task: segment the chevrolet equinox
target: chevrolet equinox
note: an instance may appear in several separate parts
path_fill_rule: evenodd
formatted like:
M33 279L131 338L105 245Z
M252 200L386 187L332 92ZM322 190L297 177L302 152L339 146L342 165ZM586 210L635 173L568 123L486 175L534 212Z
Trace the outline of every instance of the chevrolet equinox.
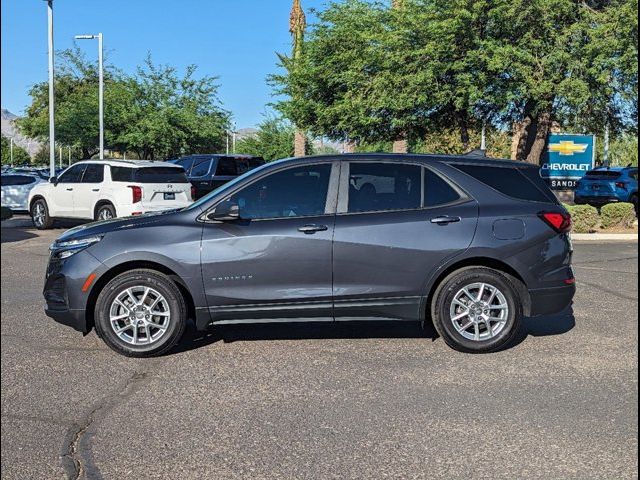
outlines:
M539 169L529 164L489 159L480 155L456 156L381 155L377 154L288 159L264 165L215 190L184 209L88 224L69 230L51 245L44 291L46 315L87 335L93 328L109 347L126 356L143 357L164 354L180 341L190 318L199 331L223 324L278 322L325 322L370 320L431 321L447 345L468 353L492 352L506 346L517 332L522 318L558 313L569 306L576 291L572 267L571 218L539 175Z

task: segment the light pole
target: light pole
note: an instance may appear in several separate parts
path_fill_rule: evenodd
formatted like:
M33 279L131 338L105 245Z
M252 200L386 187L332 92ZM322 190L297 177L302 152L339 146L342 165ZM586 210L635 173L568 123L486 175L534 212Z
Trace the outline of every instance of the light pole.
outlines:
M100 159L104 160L104 85L103 62L103 36L101 32L95 35L76 35L74 39L81 40L87 40L98 39L99 79L99 141Z
M10 163L12 167L14 166L13 157L13 145L14 141L12 136L10 139Z
M53 0L46 0L48 8L48 48L49 104L49 118L50 168L50 176L55 177L55 119L54 115L55 109L54 84L54 53L53 30Z

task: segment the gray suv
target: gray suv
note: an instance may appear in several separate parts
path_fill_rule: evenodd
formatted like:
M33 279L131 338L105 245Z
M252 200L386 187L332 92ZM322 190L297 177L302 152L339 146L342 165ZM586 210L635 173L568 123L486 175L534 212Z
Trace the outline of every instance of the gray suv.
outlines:
M572 220L540 177L538 168L527 164L469 156L397 156L380 154L289 159L262 166L224 185L185 209L84 225L66 232L52 244L44 291L47 315L86 334L93 328L111 348L124 355L142 357L163 354L179 342L190 318L201 331L218 325L263 322L324 322L366 320L432 321L443 340L453 348L467 352L490 352L504 347L514 338L523 317L558 313L569 306L575 293L570 232Z

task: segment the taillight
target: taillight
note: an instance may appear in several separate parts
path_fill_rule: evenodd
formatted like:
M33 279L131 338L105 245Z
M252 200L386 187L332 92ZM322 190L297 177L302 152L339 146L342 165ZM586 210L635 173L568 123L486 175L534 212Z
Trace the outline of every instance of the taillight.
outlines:
M193 186L191 186L191 198L194 202L196 198L196 188Z
M571 215L567 213L548 212L540 213L540 217L550 226L559 233L567 233L571 231L572 226L572 222Z
M626 190L626 184L623 182L617 182L615 183L616 187L621 189Z
M138 186L130 186L128 187L132 189L132 203L138 203L142 201L142 188Z

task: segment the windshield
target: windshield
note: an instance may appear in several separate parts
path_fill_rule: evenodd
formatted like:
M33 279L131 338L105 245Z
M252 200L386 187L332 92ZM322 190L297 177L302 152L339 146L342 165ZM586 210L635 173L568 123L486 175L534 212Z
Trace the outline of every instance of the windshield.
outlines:
M249 177L257 174L263 170L269 165L271 165L274 163L263 165L255 169L249 171L227 183L214 190L208 194L184 209L186 211L191 210L196 208L200 208L207 203L214 197L225 192L227 190L231 189L244 180Z

